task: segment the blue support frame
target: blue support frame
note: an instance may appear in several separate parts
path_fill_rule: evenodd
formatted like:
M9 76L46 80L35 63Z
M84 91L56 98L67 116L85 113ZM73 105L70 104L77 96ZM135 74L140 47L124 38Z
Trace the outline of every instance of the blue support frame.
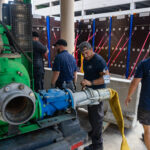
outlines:
M108 61L110 59L110 55L111 45L111 37L112 25L112 17L110 17L110 21L109 30L109 42L108 55ZM109 67L110 63L109 65L108 63L108 69Z
M51 60L50 47L50 17L48 15L46 18L47 29L47 33L48 47L49 51L48 58L48 67L51 68Z
M96 51L94 50L95 48L95 34L94 36L95 32L95 19L93 19L93 35L94 35L92 39L92 43L93 51Z
M131 15L130 18L130 26L129 37L130 37L128 45L127 59L126 66L126 78L128 78L129 74L130 60L130 51L131 47L132 35L133 21L133 17L135 16Z

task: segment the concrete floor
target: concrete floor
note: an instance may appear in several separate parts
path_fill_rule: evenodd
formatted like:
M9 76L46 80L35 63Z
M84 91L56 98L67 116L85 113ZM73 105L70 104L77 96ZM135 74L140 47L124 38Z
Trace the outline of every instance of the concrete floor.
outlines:
M118 128L117 125L110 124L105 130L103 133L104 145L104 150L120 150L121 142L122 142L122 138ZM127 139L128 144L130 148L130 150L146 150L146 148L144 144L141 140L140 138L142 137L143 130L142 126L138 123L135 128L129 129L125 129L125 135ZM91 127L88 121L88 116L87 112L82 112L83 110L80 112L79 110L78 112L80 123L83 128L87 131L90 131L91 129ZM90 141L89 140L88 145L92 142Z
M104 150L120 150L120 146L121 142L122 139L119 131L117 126L115 125L111 125L104 131L103 135L104 141ZM138 122L137 126L131 129L125 129L125 135L126 137L131 150L146 150L146 148L144 144L141 140L140 137L141 139L141 134L143 133L143 129L141 125Z

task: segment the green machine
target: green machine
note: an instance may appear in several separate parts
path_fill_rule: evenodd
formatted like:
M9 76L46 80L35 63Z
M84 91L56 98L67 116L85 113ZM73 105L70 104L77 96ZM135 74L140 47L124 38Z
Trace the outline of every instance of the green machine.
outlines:
M35 98L36 93L33 92L32 64L32 35L31 37L32 32L31 7L30 0L19 1L12 2L8 4L3 4L3 21L4 22L0 21L0 81L1 99L0 106L1 104L0 127L0 139L7 138L14 135L28 132L40 128L35 124L27 123L27 125L23 124L32 118L38 118L39 112L34 110L37 104L38 106L38 100L35 103L35 99L38 99L37 97ZM11 125L14 126L14 125L19 129L13 133L8 130ZM25 22L28 20L28 23ZM6 95L3 92L5 91ZM17 107L19 108L17 111Z

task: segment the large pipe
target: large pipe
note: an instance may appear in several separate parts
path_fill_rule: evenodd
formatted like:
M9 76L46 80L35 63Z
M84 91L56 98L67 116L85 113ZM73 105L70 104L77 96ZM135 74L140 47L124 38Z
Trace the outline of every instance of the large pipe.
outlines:
M72 54L74 51L74 0L61 0L61 38L65 39L67 41L68 45L67 50L70 51L68 52Z
M90 105L94 105L94 104L102 101L109 100L111 97L110 89L99 89L95 90L91 89L87 89L85 90L80 92L72 93L73 101L74 104L73 105L74 108L81 106Z
M30 88L23 84L15 83L13 83L8 85L3 88L0 89L0 120L8 123L12 125L17 125L25 123L30 120L33 115L35 111L35 97L33 92Z
M108 100L111 98L111 94L109 89L98 89L100 90L86 89L86 90L74 93L71 90L67 89L63 90L57 89L51 89L47 91L41 91L40 94L41 97L39 102L40 104L40 106L41 118L43 118L47 116L52 116L56 111L65 110L68 108L72 108L76 110L76 108L81 106L88 105L93 105L96 103L103 101Z

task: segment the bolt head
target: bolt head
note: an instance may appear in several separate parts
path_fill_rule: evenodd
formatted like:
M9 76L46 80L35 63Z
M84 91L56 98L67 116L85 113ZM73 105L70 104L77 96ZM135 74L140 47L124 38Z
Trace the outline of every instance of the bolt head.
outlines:
M34 93L32 92L30 92L29 96L34 97Z
M23 73L22 73L18 71L17 73L19 76L23 76Z
M22 84L20 84L18 88L21 90L25 89L24 88L24 85Z
M5 87L4 91L7 92L11 91L10 90L10 87L6 86L8 87Z

